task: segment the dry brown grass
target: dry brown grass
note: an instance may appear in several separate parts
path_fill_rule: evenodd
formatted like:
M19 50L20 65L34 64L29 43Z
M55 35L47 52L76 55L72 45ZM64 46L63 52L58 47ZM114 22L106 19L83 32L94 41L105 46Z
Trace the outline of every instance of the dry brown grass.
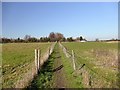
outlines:
M118 50L103 50L97 49L99 50L93 50L92 53L95 57L96 59L96 61L94 62L96 65L97 66L110 68L114 70L117 70L118 68Z
M105 42L108 43L119 43L120 41L107 41L109 42Z

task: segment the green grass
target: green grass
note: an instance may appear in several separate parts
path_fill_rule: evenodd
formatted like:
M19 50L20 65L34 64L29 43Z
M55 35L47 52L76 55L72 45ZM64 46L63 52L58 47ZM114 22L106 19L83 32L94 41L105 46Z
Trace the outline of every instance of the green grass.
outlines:
M83 64L85 64L85 70L89 72L89 73L92 77L92 79L99 80L98 82L101 82L102 80L102 86L100 87L109 87L109 88L113 87L117 87L115 82L119 78L117 77L118 73L117 70L113 70L118 68L115 62L113 66L112 67L112 62L116 61L117 53L118 49L118 45L117 43L113 43L95 42L87 42L83 43L72 42L68 43L62 43L67 49L71 55L72 50L74 50L75 56L76 67L79 68ZM9 43L7 44L2 44L2 65L3 71L2 69L3 79L3 85L2 83L3 88L9 88L14 87L15 82L21 78L22 78L22 75L31 69L31 66L34 62L34 49L36 48L40 48L42 56L48 48L51 44L52 43ZM87 87L84 85L83 84L81 75L77 75L74 71L72 66L71 59L67 58L66 57L63 52L62 49L59 48L58 44L55 46L56 50L55 48L56 51L59 50L64 68L64 72L67 82L68 88L83 88ZM53 53L49 59L44 65L40 72L39 76L33 81L33 87L42 88L51 88L52 86L53 73L51 72L54 60L55 55L54 51ZM97 84L96 86L92 86L97 88Z
M42 88L52 88L52 83L53 73L52 69L53 71L53 67L54 59L53 61L54 54L52 54L49 58L44 64L41 69L38 75L31 83L31 85L26 89L32 88L36 89L41 88L41 89L42 90Z
M54 67L56 55L56 51L57 52L60 54L63 66L64 66L64 69L63 74L65 75L65 79L66 79L64 83L68 86L65 88L81 88L83 87L82 82L82 78L80 76L76 77L74 73L73 67L72 67L71 63L68 58L67 59L62 50L62 48L61 50L58 44L55 46L55 48L52 54L49 58L48 60L43 66L40 72L36 78L32 81L32 83L29 88L35 88L33 89L37 88L41 89L46 88L53 88L55 81L54 72L52 71Z
M52 88L53 86L53 77L54 79L53 75L54 71L53 73L54 64L55 54L55 48L53 52L49 57L48 60L45 62L40 70L40 72L38 74L31 83L30 86L27 87L28 90L30 89L28 88L41 89L42 90L44 88Z
M108 82L106 83L102 86L105 87L117 87L116 84L118 77L117 78L118 71L113 69L117 69L118 67L116 66L118 66L116 57L118 57L117 54L118 48L118 44L116 43L94 42L90 42L80 43L75 42L71 43L62 43L67 49L71 54L72 49L73 51L74 49L75 57L75 61L78 69L82 64L85 64L85 69L90 73L88 74L92 75L94 74L94 77L102 80ZM113 67L112 65L112 61L113 63L116 59L116 63L114 63ZM111 83L110 84L109 86L106 84ZM96 73L95 75L94 72Z
M75 74L70 60L71 59L66 58L65 54L63 52L61 48L60 51L62 61L64 68L64 73L66 77L67 83L68 86L66 87L71 88L83 88L82 81L82 77L80 76L76 76L76 72Z
M9 43L7 44L3 44L2 47L2 66L3 70L2 68L3 80L3 88L9 88L14 86L12 85L16 83L15 82L21 78L21 76L29 70L31 69L31 64L35 63L34 62L34 49L39 48L41 51L41 55L43 55L50 45L50 43Z

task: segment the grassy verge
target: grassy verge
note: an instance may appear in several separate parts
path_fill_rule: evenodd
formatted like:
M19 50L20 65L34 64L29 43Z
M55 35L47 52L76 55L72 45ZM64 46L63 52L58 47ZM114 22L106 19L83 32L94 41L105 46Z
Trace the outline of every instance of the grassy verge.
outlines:
M64 71L66 78L66 79L68 83L67 85L69 85L66 87L71 88L83 88L82 81L82 77L80 76L76 76L74 72L73 67L72 67L70 59L66 58L65 54L63 53L62 49L60 49L61 59L62 57L62 62L64 66Z
M55 55L54 57L54 50L53 52L47 61L45 62L40 71L38 74L39 75L35 77L33 81L32 81L30 86L28 87L27 88L27 89L32 88L36 89L39 88L39 89L42 88L40 89L47 88L52 88L53 82L53 69L54 59Z

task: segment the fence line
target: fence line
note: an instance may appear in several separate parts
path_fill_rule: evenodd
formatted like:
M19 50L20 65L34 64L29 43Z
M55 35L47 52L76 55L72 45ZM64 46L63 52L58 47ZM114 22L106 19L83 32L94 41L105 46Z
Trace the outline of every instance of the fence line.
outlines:
M100 74L91 68L87 65L83 65L86 64L86 63L81 62L80 59L83 60L85 59L83 58L82 57L75 54L76 63L78 63L85 66L84 67L83 70L84 68L85 72L90 73L86 76L88 76L89 83L88 87L89 87L93 88L91 87L98 88L98 87L101 88L101 87L110 88L111 87L118 88L118 86L114 84L117 82L111 81L110 80L110 79L104 75L102 74ZM86 73L83 73L82 77L85 77L86 75ZM78 66L79 69L78 69L80 73L80 69ZM80 58L79 59L79 60L76 59Z
M52 53L55 46L56 42L52 44L44 54L42 58L41 54L41 50L37 49L35 49L35 58L34 63L30 63L31 69L26 72L26 73L21 76L21 79L14 83L13 88L23 88L27 87L34 78L38 73L38 71L39 71L41 67L44 63L45 62L47 61L49 57Z
M113 87L117 88L117 86L111 85L110 82L107 81L109 81L108 78L107 78L102 75L101 76L96 72L89 67L90 66L85 65L85 63L79 63L81 64L77 67L78 66L74 64L78 64L75 59L76 59L78 58L75 58L80 56L76 56L76 55L72 49L72 56L69 52L68 54L69 51L60 43L59 44L61 48L62 48L63 52L66 56L68 58L71 60L72 58L73 62L73 66L74 72L80 75L82 75L83 81L83 85L84 83L85 87L90 88L94 87L95 88L99 88L97 87L102 88L100 87L105 87L105 86L109 88L109 87ZM103 80L104 78L104 82Z
M63 52L66 56L68 58L72 60L72 64L74 71L76 70L75 59L74 55L75 57L74 52L72 49L72 54L68 53L69 52L59 41L59 46L62 48Z
M72 55L68 53L68 52L64 46L59 42L59 46L62 48L63 52L66 56L68 58L70 58Z

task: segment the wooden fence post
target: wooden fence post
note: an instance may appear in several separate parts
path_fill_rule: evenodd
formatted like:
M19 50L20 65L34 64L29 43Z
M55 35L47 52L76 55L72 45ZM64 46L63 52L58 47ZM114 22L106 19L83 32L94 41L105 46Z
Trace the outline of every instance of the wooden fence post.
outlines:
M35 67L36 73L36 75L38 70L36 69L38 68L37 65L37 49L35 49Z
M39 69L41 65L41 49L39 52Z
M74 51L72 49L72 54L73 66L74 70L76 70L74 58Z
M40 58L40 54L39 56L40 53L38 48L38 56L37 54L38 58L38 65L37 63L38 67L38 71L40 66L40 64L39 66Z

